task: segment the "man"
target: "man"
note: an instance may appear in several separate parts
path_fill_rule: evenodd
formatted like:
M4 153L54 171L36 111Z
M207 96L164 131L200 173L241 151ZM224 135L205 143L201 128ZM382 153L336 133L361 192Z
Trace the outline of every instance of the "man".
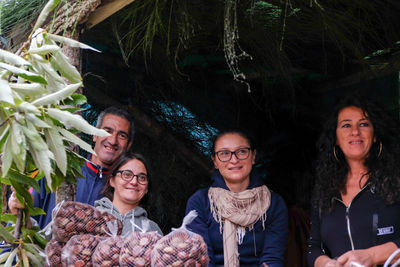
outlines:
M94 201L101 198L101 192L105 184L105 175L107 175L108 169L120 155L130 149L133 142L134 130L134 126L133 119L127 111L114 107L109 107L100 113L97 122L97 127L103 129L108 132L111 136L103 137L94 136L93 140L95 144L94 149L96 155L93 154L89 156L89 159L81 169L84 178L77 178L76 197L76 201L93 205ZM35 218L42 229L51 221L51 213L55 205L55 193L47 194L45 187L46 182L43 178L40 182L40 193L33 191L34 206L41 208L47 213L44 215L36 216ZM21 205L13 193L9 200L9 207L11 212L16 214Z

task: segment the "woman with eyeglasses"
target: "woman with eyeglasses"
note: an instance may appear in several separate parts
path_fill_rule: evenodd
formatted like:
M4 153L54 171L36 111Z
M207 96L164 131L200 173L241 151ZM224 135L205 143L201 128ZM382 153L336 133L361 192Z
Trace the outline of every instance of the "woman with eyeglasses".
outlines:
M248 135L240 131L221 132L215 139L211 157L216 170L212 178L212 185L208 188L199 190L187 201L186 213L192 210L196 210L199 216L187 227L202 236L208 247L208 253L210 260L209 266L227 266L231 267L244 266L257 266L280 267L284 266L284 255L286 246L288 230L288 217L286 205L281 197L267 188L263 183L261 178L253 168L255 162L256 152Z
M150 186L150 181L146 162L142 155L131 153L125 153L112 165L110 174L107 178L105 187L102 192L103 198L94 202L94 206L100 210L109 212L123 222L123 226L122 236L133 231L147 230L147 232L156 231L162 235L162 231L156 223L148 219L146 210L138 205L146 204L148 193ZM133 228L132 222L136 225Z

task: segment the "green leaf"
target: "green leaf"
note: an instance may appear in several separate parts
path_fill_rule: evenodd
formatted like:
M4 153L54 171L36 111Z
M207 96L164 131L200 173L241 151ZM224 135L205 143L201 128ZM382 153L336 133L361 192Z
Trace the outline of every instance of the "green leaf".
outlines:
M0 79L0 101L9 103L13 105L14 105L14 100L13 98L11 89L8 82L2 79Z
M42 257L38 254L36 255L31 253L31 252L28 251L26 252L28 257L30 261L30 263L32 266L33 267L40 267L45 266L43 261L43 257Z
M82 83L78 83L76 84L71 84L66 86L66 87L59 91L51 94L46 95L32 102L31 103L36 106L40 106L52 104L56 104L60 101L71 95L74 92L80 87L82 86Z
M62 136L60 135L58 131L52 123L50 119L47 118L46 122L53 126L53 128L45 129L44 131L47 143L51 152L54 154L56 163L59 169L60 169L64 176L66 175L67 167L67 156L63 142Z
M71 47L75 47L85 49L89 49L100 53L102 52L92 47L75 40L65 37L52 34L48 33L43 33L44 37L46 38L46 37L54 41L61 43L63 43Z
M11 140L10 138L12 150L9 150L13 156L13 160L16 164L17 168L21 171L23 171L25 167L26 151L26 141L25 136L22 130L24 128L17 122L12 120L11 125ZM18 114L20 113L16 113L14 114Z
M45 247L48 241L45 237L44 235L43 235L39 232L35 232L34 235L35 240L43 247Z
M22 260L23 266L24 267L29 267L29 261L26 251L23 249L21 249Z
M34 150L28 142L30 153L37 167L43 171L45 175L45 177L50 189L51 187L51 174L53 170L52 171L51 161L54 157L52 153L48 149L44 150Z
M50 12L59 4L60 0L50 0L45 6L38 17L38 18L32 30L33 31L35 31L35 34L33 35L34 37L36 33L37 34L36 30L41 27L47 18Z
M38 127L43 128L50 128L51 126L47 124L43 121L34 115L32 114L26 114L26 119L33 124Z
M25 184L29 186L34 188L37 192L40 192L40 187L37 181L30 177L20 173L12 169L10 169L8 173L8 178L16 181L22 184Z
M28 102L23 101L20 105L19 104L16 108L17 111L20 112L29 114L34 113L32 114L40 115L41 113L38 108L34 105Z
M11 135L9 135L6 140L3 146L3 154L1 159L2 161L2 167L1 169L3 178L5 176L6 176L11 166L13 158L12 155L13 154L9 152L12 151L11 140ZM7 154L6 152L7 150Z
M11 244L17 241L17 239L9 232L8 231L1 223L0 226L0 235L3 239L4 240L9 244Z
M15 257L16 257L18 250L18 248L15 248L11 253L7 260L6 261L4 265L4 267L11 267Z
M45 87L44 89L43 85L36 83L9 83L9 85L11 88L11 89L20 94L31 96L34 96L42 94L45 92Z
M87 101L87 97L81 94L72 94L71 97L64 100L64 104L67 105L79 106L85 104Z
M0 177L0 182L3 184L11 186L12 185L9 179L10 178Z
M48 85L47 88L50 92L55 92L60 90L66 86L67 85L58 72L54 69L50 63L46 62L47 63L40 63L41 68L43 68Z
M4 222L11 222L15 224L16 222L17 216L14 214L7 213L5 214L1 214L0 216L0 220Z
M27 71L27 70L16 67L5 63L0 62L0 68L1 68L5 69L15 74L16 75L20 76L27 80L34 82L42 83L43 84L47 84L46 80L42 77L39 75L35 73Z
M9 124L6 124L5 127L2 132L0 138L0 149L2 148L5 142L9 135L9 128L10 128Z
M28 53L33 54L46 55L50 53L54 53L60 50L61 48L59 46L55 45L43 45L43 46L36 48L30 48L28 51Z
M46 143L43 139L42 137L35 127L29 122L27 122L27 127L23 126L21 128L23 132L27 138L27 140L30 144L35 150L48 150L48 147Z
M82 78L80 74L76 68L70 63L68 59L63 53L59 52L54 54L53 55L50 61L54 68L60 72L62 76L69 80L72 83L77 83L81 82Z
M16 192L16 196L23 206L25 207L25 203L27 207L33 207L33 200L31 195L27 189L26 190L25 185L18 182L14 180L10 179L9 181L14 188Z
M10 255L11 253L11 251L5 252L1 251L0 258L0 263L2 263L6 261Z
M80 116L75 114L71 114L70 112L64 111L58 109L52 108L48 108L47 113L52 117L57 120L61 121L66 127L71 126L85 133L93 135L102 136L109 136L110 134L105 131L101 129L99 129L91 125L85 120Z
M64 128L57 127L57 129L65 138L67 140L77 145L86 151L90 153L95 154L95 153L91 146L78 137L67 130L63 129Z
M43 215L47 213L42 210L43 209L33 207L33 208L28 207L29 211L32 216Z
M2 49L0 49L0 62L5 62L14 65L31 65L30 63L21 57L16 55L15 54Z

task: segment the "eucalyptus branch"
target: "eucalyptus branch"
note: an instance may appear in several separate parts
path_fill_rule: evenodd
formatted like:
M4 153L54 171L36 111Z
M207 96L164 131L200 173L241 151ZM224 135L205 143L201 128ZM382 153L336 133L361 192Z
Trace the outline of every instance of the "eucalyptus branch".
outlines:
M1 127L6 123L9 121L12 116L10 116L5 119L7 120L4 120L4 121L0 123L0 127Z
M19 48L15 54L18 55L22 55L22 52L25 50L27 50L27 48L30 44L31 42L31 38L30 38L25 42L24 42L22 46Z

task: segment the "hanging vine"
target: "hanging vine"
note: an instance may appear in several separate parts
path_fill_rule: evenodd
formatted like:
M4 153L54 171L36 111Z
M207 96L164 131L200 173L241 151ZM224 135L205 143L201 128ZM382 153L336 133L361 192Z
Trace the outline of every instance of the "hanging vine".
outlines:
M249 93L251 92L250 85L246 80L245 74L240 70L239 65L239 61L245 58L253 59L252 57L241 48L239 42L239 34L237 22L237 0L228 0L225 2L224 21L224 39L223 37L224 45L224 52L226 61L229 68L233 75L234 80L246 85Z

